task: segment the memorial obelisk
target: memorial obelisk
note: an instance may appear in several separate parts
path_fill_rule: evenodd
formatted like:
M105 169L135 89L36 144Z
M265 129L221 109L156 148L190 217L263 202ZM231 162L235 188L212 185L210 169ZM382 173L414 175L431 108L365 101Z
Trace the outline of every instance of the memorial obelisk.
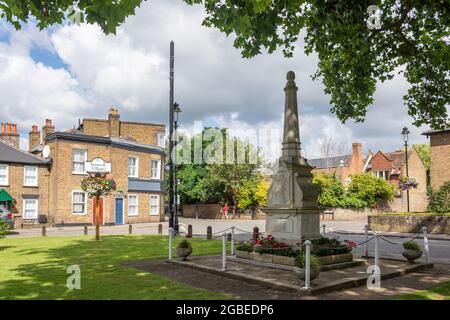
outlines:
M278 161L278 169L272 177L272 183L268 193L268 206L262 210L266 213L266 232L271 234L277 239L292 244L296 244L306 239L320 238L320 215L322 211L317 205L318 193L312 182L312 168L301 155L299 123L297 99L297 90L294 72L290 71L287 74L287 83L284 89L285 97L284 126L282 148L282 154Z

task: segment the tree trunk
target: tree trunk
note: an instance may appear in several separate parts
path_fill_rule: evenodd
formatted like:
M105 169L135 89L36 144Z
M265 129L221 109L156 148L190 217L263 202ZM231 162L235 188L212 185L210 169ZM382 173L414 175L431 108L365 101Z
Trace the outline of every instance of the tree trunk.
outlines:
M95 240L100 240L100 228L99 211L99 201L100 197L96 195L95 217Z

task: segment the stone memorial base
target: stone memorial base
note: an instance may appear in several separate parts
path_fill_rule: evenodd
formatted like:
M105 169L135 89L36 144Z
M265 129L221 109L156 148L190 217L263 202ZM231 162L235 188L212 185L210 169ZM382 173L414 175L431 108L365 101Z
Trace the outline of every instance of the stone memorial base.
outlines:
M265 208L262 210L266 215L266 232L272 235L276 240L293 245L300 243L305 240L311 240L320 238L320 213L324 210L320 209L301 209L295 208L291 209Z

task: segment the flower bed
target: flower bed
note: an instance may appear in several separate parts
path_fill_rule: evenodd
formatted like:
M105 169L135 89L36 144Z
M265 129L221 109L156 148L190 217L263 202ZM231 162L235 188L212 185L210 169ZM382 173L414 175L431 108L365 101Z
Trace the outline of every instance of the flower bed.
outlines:
M291 246L285 243L277 242L270 234L268 237L241 243L237 246L236 255L240 258L291 266L295 266L295 258L301 255L304 250L305 245L299 246ZM353 256L351 252L355 244L351 241L346 241L342 244L339 240L332 238L323 238L312 240L312 247L311 254L317 257L321 265L327 265L337 263L349 262L353 261Z

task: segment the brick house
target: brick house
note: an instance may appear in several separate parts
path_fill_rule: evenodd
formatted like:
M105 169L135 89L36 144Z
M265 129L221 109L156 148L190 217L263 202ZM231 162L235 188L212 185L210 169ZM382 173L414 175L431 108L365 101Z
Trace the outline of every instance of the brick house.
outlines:
M0 136L0 208L3 212L12 213L15 217L19 215L24 222L34 222L38 221L39 215L47 215L49 211L49 185L50 165L48 161L23 151L18 148L19 142L19 136L14 129L15 125L11 126L7 123L6 127L2 125L2 132Z
M315 168L311 171L314 173L333 173L340 177L344 186L348 185L349 181L349 176L354 174L358 174L362 173L366 162L362 154L362 143L352 143L352 154L348 155L328 157L312 159L308 159L308 164Z
M401 150L393 152L387 153L380 151L369 157L365 172L369 173L375 176L385 179L396 187L399 187L400 178L406 175L406 159L404 151ZM410 211L415 212L421 212L425 211L428 203L427 196L427 178L426 169L423 162L414 146L408 149L408 166L409 176L417 179L418 187L410 190ZM406 191L398 191L395 199L386 205L389 210L400 212L407 212Z
M111 171L107 176L116 180L117 192L99 200L100 214L102 224L116 224L164 221L164 145L165 125L158 124L121 121L118 109L110 109L107 119L84 119L77 128L62 132L56 131L51 120L47 120L40 134L37 126L33 126L29 134L29 150L26 152L15 149L28 157L41 161L46 171L46 179L39 179L39 190L46 190L42 195L42 209L39 203L39 214L41 222L45 220L52 224L93 224L95 203L80 187L80 182L87 175L86 163L96 158L100 158L111 165ZM26 220L23 209L18 208L17 212L22 215L24 224L38 222L38 220ZM12 186L20 184L18 179L11 177L8 183ZM49 154L45 160L42 155L45 149ZM12 192L11 196L18 197L17 192Z
M445 182L450 181L450 127L443 130L432 130L422 133L430 138L430 180L431 186L433 190L438 190Z

